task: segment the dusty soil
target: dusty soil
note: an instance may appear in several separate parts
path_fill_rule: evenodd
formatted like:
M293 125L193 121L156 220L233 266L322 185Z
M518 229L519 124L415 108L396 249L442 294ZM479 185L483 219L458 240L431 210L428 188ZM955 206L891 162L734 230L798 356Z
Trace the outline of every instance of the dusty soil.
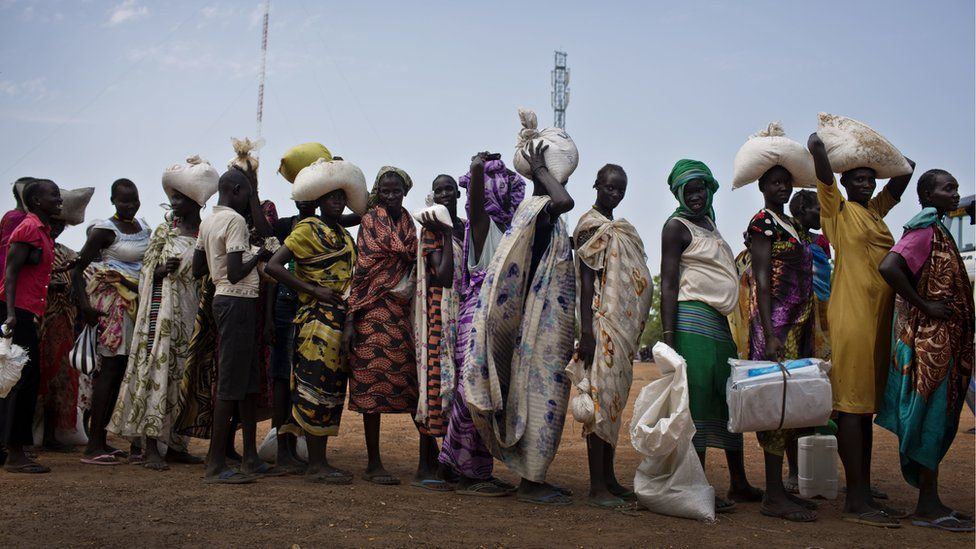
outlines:
M548 508L518 503L512 498L474 498L428 492L408 485L416 463L417 434L407 415L385 417L382 437L386 467L406 481L399 487L381 487L357 480L350 486L332 487L305 484L299 477L274 478L243 486L203 486L201 467L175 465L169 472L157 473L135 466L99 467L80 465L77 455L42 454L41 460L55 469L52 474L35 476L0 473L0 546L265 546L272 547L359 546L390 547L430 546L539 547L556 545L585 547L712 546L741 546L761 543L779 547L867 547L974 546L974 534L951 534L912 526L908 520L900 530L884 530L842 522L840 501L822 502L817 523L795 524L759 515L758 504L747 504L709 524L639 512L608 511L585 506L587 483L585 446L576 423L568 422L558 457L550 470L551 481L576 490L575 506ZM944 503L968 513L974 512L974 436L963 432L974 424L967 408L954 445L942 466L941 483ZM900 477L895 437L876 427L874 458L874 482L891 495L893 506L911 508L916 493ZM362 423L357 414L347 413L342 434L329 445L333 464L359 473L365 465ZM724 456L715 451L708 457L707 474L721 494L728 488ZM638 455L622 435L617 464L620 479L631 476L640 460ZM762 458L753 436L747 435L747 465L750 480L762 484ZM632 399L650 378L652 369L643 365L637 369ZM192 450L204 455L205 441L195 441ZM499 464L498 475L514 482L512 475ZM262 437L268 425L262 424L258 434Z

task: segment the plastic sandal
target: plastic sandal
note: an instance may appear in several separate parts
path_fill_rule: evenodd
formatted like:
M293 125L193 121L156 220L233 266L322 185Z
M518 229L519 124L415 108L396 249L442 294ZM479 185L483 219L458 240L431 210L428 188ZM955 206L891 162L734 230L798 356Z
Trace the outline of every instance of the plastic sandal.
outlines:
M854 513L847 513L842 516L844 521L865 525L884 528L900 528L902 524L881 510L876 510L858 514Z
M492 481L482 481L462 489L457 489L456 492L459 495L482 497L503 497L512 493L507 489L502 487Z
M206 484L248 484L256 482L255 477L248 475L229 469L228 469L213 477L207 477L202 481Z
M123 464L116 456L111 454L103 454L95 456L81 458L80 462L87 465L106 466L117 466Z
M454 491L454 487L445 481L440 479L424 479L411 482L411 487L412 486L435 492L450 492Z
M931 520L927 519L917 519L912 521L912 525L927 528L939 529L951 532L961 533L974 531L974 524L970 521L965 521L951 514L946 516Z
M563 506L567 506L572 504L572 499L569 497L557 491L541 496L523 496L519 495L516 499L520 502L540 505Z

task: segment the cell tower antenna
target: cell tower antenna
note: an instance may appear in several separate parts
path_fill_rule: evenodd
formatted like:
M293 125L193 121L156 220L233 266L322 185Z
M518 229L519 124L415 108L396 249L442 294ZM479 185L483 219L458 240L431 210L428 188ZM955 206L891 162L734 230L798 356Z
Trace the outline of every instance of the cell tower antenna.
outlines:
M570 75L570 71L567 65L567 52L555 51L555 64L552 74L552 96L551 100L554 111L554 126L565 130L565 117L570 97L569 83Z
M262 135L264 93L266 73L268 38L270 4L270 0L265 0L264 6L260 66L259 77L258 98L256 122L257 124L257 139L261 139Z

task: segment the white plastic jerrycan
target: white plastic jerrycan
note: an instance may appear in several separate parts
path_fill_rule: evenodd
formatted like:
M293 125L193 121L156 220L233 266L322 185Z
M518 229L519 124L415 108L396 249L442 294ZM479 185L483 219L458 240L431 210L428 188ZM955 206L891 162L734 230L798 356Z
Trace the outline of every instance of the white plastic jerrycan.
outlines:
M798 459L799 473L798 482L800 495L805 498L810 498L818 496L831 500L836 499L838 492L837 441L834 435L812 435L798 438Z

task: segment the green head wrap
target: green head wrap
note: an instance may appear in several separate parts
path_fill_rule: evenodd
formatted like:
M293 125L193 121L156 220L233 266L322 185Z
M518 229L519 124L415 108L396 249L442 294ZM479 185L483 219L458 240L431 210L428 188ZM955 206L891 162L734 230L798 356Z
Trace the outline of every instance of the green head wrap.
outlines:
M706 215L714 221L715 217L712 206L714 194L718 190L719 186L707 165L697 160L682 159L675 164L668 178L668 183L671 191L679 203L679 207L675 210L669 218L677 216L690 217L692 212L686 207L684 196L684 188L687 183L697 179L705 182L707 194L706 205Z
M384 166L379 170L369 195L368 200L367 209L372 209L378 204L378 186L383 176L391 172L397 174L403 179L405 185L404 192L404 196L408 193L412 187L412 181L409 175L404 171L396 167L390 166Z

